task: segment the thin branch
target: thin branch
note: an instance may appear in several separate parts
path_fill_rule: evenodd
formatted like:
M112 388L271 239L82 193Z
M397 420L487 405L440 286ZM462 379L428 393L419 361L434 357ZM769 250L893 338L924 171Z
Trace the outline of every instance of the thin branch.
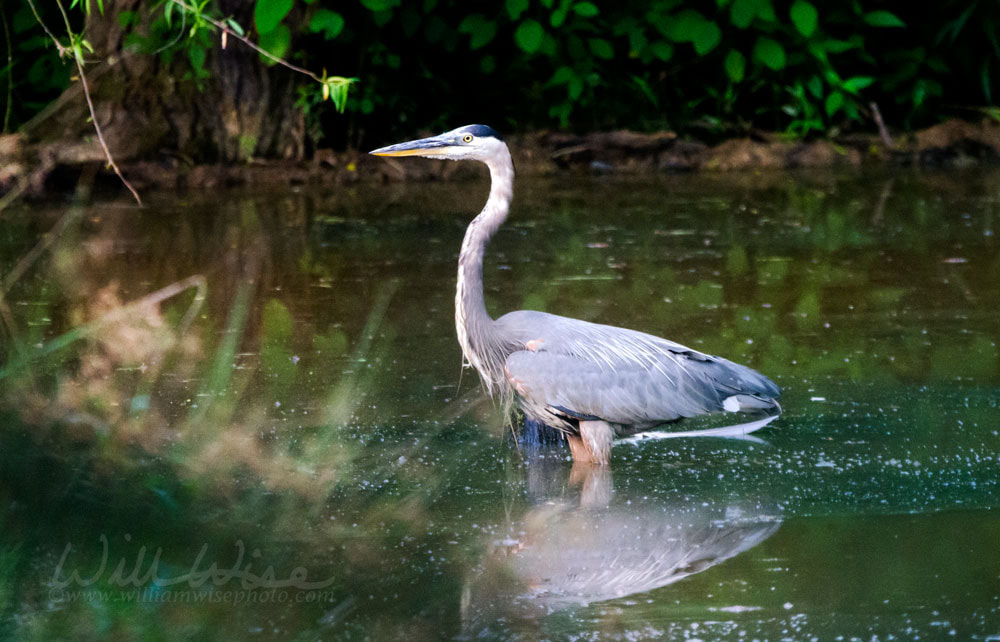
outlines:
M110 166L141 207L142 201L138 193L123 175L112 155L103 135L90 92L85 72L79 44L75 41L76 35L73 31L67 14L61 0L56 0L56 4L63 18L70 41L69 47L64 46L48 28L38 12L33 0L27 0L38 22L56 46L60 57L72 55L77 68L83 91L98 140ZM186 20L188 11L221 30L224 38L232 36L266 58L291 70L302 74L323 85L324 97L328 96L332 87L342 87L351 83L352 79L326 76L326 72L321 76L309 70L293 64L267 51L243 35L239 34L224 22L206 15L199 9L181 0L166 0L183 9L182 20ZM180 38L178 37L163 48L171 46ZM37 117L27 125L34 125Z
M893 143L885 125L879 108L876 102L873 101L869 103L873 118L877 126L881 139L887 150L891 151L893 148Z
M60 57L65 56L66 49L49 29L40 16L34 4L33 0L28 0L29 5L36 19L46 33L55 44Z
M295 65L280 57L276 56L262 48L247 37L236 32L224 22L206 15L194 6L188 4L182 0L167 0L175 5L194 13L223 32L223 49L225 45L225 39L230 35L273 62L306 76L323 85L323 99L330 97L331 91L334 87L348 87L357 79L350 79L338 77L327 77L325 69L322 76L302 67ZM333 100L338 110L343 111L345 102L343 97L339 98L335 96Z
M201 13L202 18L227 34L239 40L252 49L274 62L294 71L301 73L321 83L325 82L323 78L311 71L288 62L285 60L272 54L259 46L245 36L239 34L233 30L223 22ZM195 13L199 13L198 9L186 3L182 0L167 0L188 11Z
M155 56L167 49L172 47L181 40L186 30L186 22L187 12L185 11L180 13L182 19L181 26L173 40L162 46L150 53L150 57Z
M46 233L42 237L36 245L20 259L13 269L8 273L0 284L0 297L3 297L37 260L40 256L48 250L55 241L59 239L72 223L76 221L82 215L82 207L73 207L63 215L57 223Z
M2 20L7 48L7 76L8 80L7 85L7 98L2 130L5 134L8 130L12 109L13 68L12 47L8 23L3 7L0 7L0 18Z
M77 99L82 92L82 86L74 84L69 87L54 100L47 105L34 116L18 128L18 132L29 134L35 129L61 110L67 104ZM90 71L89 80L94 81L100 78L133 53L125 51L120 57L116 57L100 63Z
M135 189L123 175L120 169L111 154L102 133L88 87L82 64L79 60L75 58L85 96L97 136L101 146L105 154L109 164L122 182L130 192L140 207L143 205L141 198Z
M8 337L13 350L20 356L23 352L21 343L14 340L17 335L17 326L11 310L9 306L4 299L0 296L0 327Z
M17 181L17 184L5 193L0 199L0 213L4 210L19 197L23 192L27 190L31 182L28 176L20 176Z
M122 182L131 193L139 206L143 205L141 198L134 188L124 176L114 159L108 147L103 135L89 89L81 57L73 50L73 58L78 70L79 76L90 113L92 122L100 144L104 152L110 166ZM61 0L55 1L63 17L66 29L72 41L74 34Z

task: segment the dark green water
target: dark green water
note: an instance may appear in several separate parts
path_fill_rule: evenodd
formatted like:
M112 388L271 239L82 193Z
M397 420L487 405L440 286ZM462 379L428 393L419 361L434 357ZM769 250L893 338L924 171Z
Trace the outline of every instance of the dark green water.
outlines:
M455 262L465 225L486 197L484 181L153 197L143 211L118 202L23 207L0 214L0 325L0 637L21 639L541 639L996 639L1000 634L1000 314L1000 172L535 179L519 182L512 217L492 244L485 272L492 313L531 308L648 331L756 367L780 384L785 413L752 440L680 439L616 445L610 471L573 467L565 450L529 457L506 438L502 416L479 392L472 372L461 377L452 308ZM123 306L181 281L146 305Z

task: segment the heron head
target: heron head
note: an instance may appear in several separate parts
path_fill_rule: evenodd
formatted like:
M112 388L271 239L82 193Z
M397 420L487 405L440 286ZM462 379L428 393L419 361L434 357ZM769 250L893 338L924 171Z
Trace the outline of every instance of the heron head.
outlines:
M507 149L501 137L496 131L486 125L467 125L436 136L410 141L373 150L370 154L380 156L421 156L429 158L456 160L477 160L486 162Z

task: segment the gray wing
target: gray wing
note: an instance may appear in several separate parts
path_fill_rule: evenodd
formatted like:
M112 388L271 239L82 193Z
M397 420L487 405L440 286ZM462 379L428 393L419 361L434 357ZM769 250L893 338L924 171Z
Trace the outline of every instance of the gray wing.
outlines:
M496 322L509 343L528 347L508 355L506 363L507 375L528 407L584 419L600 419L621 425L648 426L676 419L729 409L726 399L738 397L745 407L757 399L762 407L775 406L773 399L779 395L778 389L769 379L750 369L649 334L531 311L509 313Z

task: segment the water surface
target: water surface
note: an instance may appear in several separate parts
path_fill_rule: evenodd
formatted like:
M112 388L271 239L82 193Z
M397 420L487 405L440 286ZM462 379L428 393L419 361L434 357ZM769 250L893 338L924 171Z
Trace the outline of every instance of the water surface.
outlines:
M529 178L518 183L512 217L491 245L485 271L488 304L494 315L524 307L648 331L755 367L779 383L785 413L753 440L681 439L616 445L610 471L573 466L566 450L523 454L469 371L462 374L453 325L454 270L464 228L486 196L484 181L155 195L141 211L121 202L34 204L0 214L0 273L4 274L0 358L0 630L4 638L299 639L573 638L980 639L1000 635L1000 520L997 516L1000 437L998 342L1000 175L997 171L873 174L869 173Z

